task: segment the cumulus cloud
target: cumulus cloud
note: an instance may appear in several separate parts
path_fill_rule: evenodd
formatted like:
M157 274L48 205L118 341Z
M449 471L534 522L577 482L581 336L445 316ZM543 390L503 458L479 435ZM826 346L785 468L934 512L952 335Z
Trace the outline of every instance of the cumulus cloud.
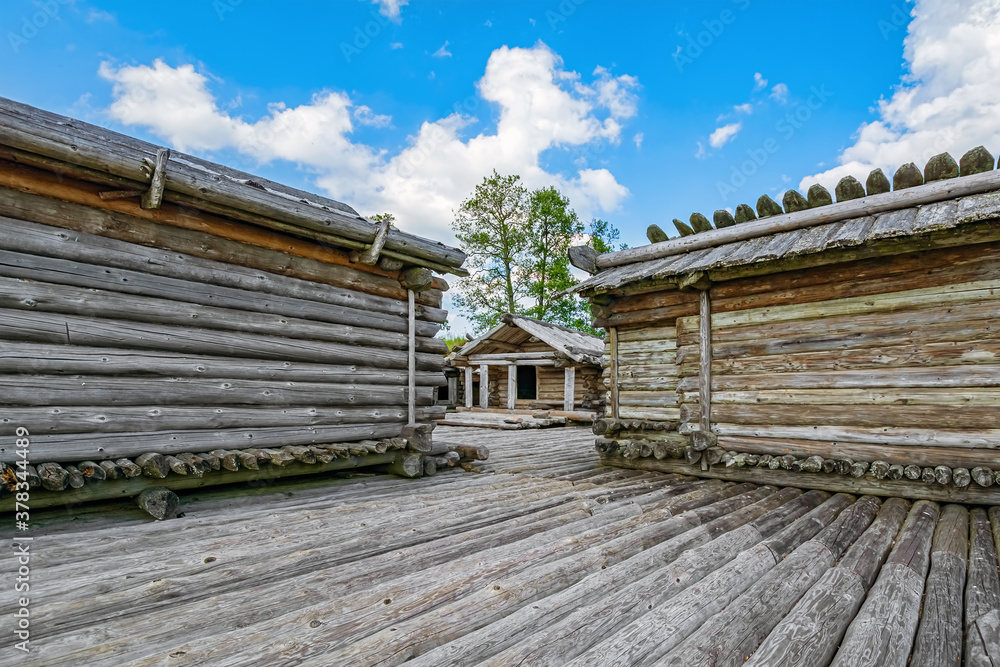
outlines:
M763 77L761 73L758 72L754 74L754 82L755 80L754 90L761 90L765 88L768 84L768 80Z
M394 22L399 23L401 19L400 12L401 8L409 3L409 0L372 0L372 4L378 5L379 9L379 13L388 18Z
M947 151L957 159L969 148L982 144L995 154L1000 146L1000 88L996 83L1000 76L1000 0L971 0L962 4L946 0L916 0L904 45L904 57L909 69L890 98L879 100L877 108L878 119L861 125L856 134L854 143L838 156L839 166L802 179L800 187L807 187L816 181L830 188L843 176L852 175L862 180L870 170L878 167L890 175L898 166L913 161L920 167L933 155Z
M539 158L547 150L585 149L596 143L615 144L621 141L622 123L635 113L634 89L639 85L632 77L615 77L600 71L593 82L583 82L578 73L564 70L559 56L542 43L530 48L497 48L491 55L478 85L478 94L443 118L423 122L408 138L405 148L392 153L351 140L356 125L386 126L392 119L353 101L345 92L327 91L314 95L310 102L293 107L274 102L263 117L250 121L221 109L210 89L210 77L189 64L172 67L158 59L151 65L121 66L102 63L99 74L114 85L108 115L125 125L142 126L180 150L197 152L231 149L264 163L279 159L299 164L315 174L316 187L362 211L389 211L395 213L400 227L417 233L447 240L454 211L482 178L496 168L500 173L519 174L529 188L553 185L567 195L583 220L618 207L629 192L608 169L580 163L575 172L546 172ZM472 113L497 118L495 131L466 136L478 120ZM614 91L606 89L608 81L617 81Z
M719 127L710 134L709 143L713 148L718 148L734 138L742 128L742 122L735 122Z
M781 104L786 104L788 100L789 89L787 85L783 83L779 83L772 87L771 92L769 96Z
M641 149L642 144L644 140L644 133L638 131L633 137L633 141L637 149Z
M736 113L751 114L753 110L753 107L751 103L746 103L734 106L733 109Z
M449 42L447 39L442 46L436 51L432 55L432 57L444 58L448 57L452 57L452 53L447 49Z

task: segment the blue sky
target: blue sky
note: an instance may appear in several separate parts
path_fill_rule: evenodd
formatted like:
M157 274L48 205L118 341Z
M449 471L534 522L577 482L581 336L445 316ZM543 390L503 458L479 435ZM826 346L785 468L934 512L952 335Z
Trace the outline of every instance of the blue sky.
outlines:
M615 223L628 245L645 244L645 227L655 221L672 234L671 218L730 207L819 181L830 186L849 172L862 180L872 166L888 169L950 149L956 156L981 142L996 154L1000 148L1000 43L1000 0L948 0L613 2L594 0L466 2L200 0L168 4L75 0L7 0L0 7L0 95L165 144L340 199L367 215L391 210L403 229L449 242L451 213L491 169L520 174L530 187L557 186L583 218L601 217Z

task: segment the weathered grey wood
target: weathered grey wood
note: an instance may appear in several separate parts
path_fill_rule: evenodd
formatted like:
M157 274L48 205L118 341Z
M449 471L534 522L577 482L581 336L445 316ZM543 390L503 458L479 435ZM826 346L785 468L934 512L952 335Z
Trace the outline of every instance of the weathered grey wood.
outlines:
M170 179L166 182L165 200L170 201L173 192L234 210L264 215L279 221L338 235L367 244L374 240L376 227L343 204L184 154L175 152L170 160ZM141 168L143 158L155 159L157 147L139 140L0 98L0 114L4 119L0 141L9 146L128 179L140 183L146 180ZM464 252L391 228L385 244L385 248L456 267L464 261ZM260 187L246 185L251 181Z
M745 664L749 667L809 667L829 664L849 623L853 620L878 572L907 514L909 503L899 498L890 498L881 507L873 523L851 547L837 566L829 570L801 599L770 633Z
M359 348L346 343L321 342L233 332L222 332L208 329L137 323L126 320L106 319L97 320L84 316L0 309L0 338L45 343L160 350L222 356L250 357L341 364L349 364L359 359ZM367 363L384 367L405 369L407 365L407 352L380 348L365 348L364 356ZM420 370L440 370L443 366L443 358L435 354L417 353L417 363Z
M131 457L150 452L175 455L183 452L206 453L216 449L241 449L249 447L264 447L345 442L375 438L391 438L399 435L405 422L393 423L337 425L329 426L269 427L201 430L177 430L131 433L94 433L41 435L32 439L32 455L38 460L66 462L106 458ZM0 457L9 451L7 444L0 447Z
M70 345L55 345L5 340L0 348L0 374L53 375L157 375L175 377L212 377L233 379L402 385L408 374L398 369L385 369L358 364L332 365L185 354L160 351L124 350L108 347L81 347ZM417 384L421 386L436 386L441 377L439 373L422 371L417 373Z
M374 265L378 262L380 254L385 244L389 229L392 223L391 217L385 216L379 223L375 233L375 236L370 247L365 250L360 254L359 261L363 264L370 265Z
M152 487L144 490L137 496L137 505L155 519L162 520L173 518L176 514L180 502L178 496L172 491L164 487Z
M947 505L942 510L934 535L931 552L931 562L924 593L921 616L910 663L910 667L957 667L961 664L964 626L962 601L965 584L968 551L969 515L967 508L957 505Z
M563 406L564 411L571 411L574 409L576 386L576 366L567 366L564 371Z
M912 207L968 195L1000 189L1000 172L992 171L961 178L940 181L909 189L880 194L772 217L654 244L604 254L596 258L597 267L604 269L647 260L662 258L700 249L766 236L784 231L877 214L881 212Z
M471 366L466 366L464 370L464 391L465 407L469 409L473 408L473 370Z
M173 379L162 377L65 376L28 376L2 375L0 379L0 399L5 405L40 406L94 405L206 405L335 406L339 405L404 406L407 400L406 388L383 385L344 385L325 383L285 383L280 387L269 381L195 378ZM419 387L415 392L417 405L428 406L432 401L433 388Z
M402 350L407 348L408 335L358 326L315 322L303 319L191 304L160 298L117 294L113 292L0 277L0 308L27 309L38 311L109 318L186 327L193 323L205 328L293 338L348 343ZM443 340L421 336L417 340L418 350L439 354L448 351Z
M610 393L609 416L613 418L620 418L619 374L620 376L619 362L620 364L619 354L618 331L616 327L609 327L607 330L610 349Z
M1000 613L1000 582L996 546L990 529L988 513L983 508L975 508L970 511L970 521L968 577L965 590L965 640L963 664L972 667L993 667L992 659L997 653L999 639L981 631L997 624L989 620L990 614ZM982 618L987 618L982 627L978 624Z
M572 246L568 248L568 256L571 264L576 267L592 275L598 272L596 261L598 254L593 249L588 246Z
M508 410L514 410L516 406L517 394L517 368L516 364L507 365L507 406Z
M479 369L480 390L479 391L479 407L482 409L488 409L489 405L489 383L488 379L489 367L483 363Z
M170 150L165 148L161 148L157 150L155 159L152 163L152 170L149 189L142 195L140 205L144 209L155 209L159 208L162 201L166 180L166 171L167 165L170 155Z
M407 293L408 301L408 318L407 377L407 404L408 424L413 425L416 421L416 372L417 368L416 353L415 302L415 295L413 289L408 289ZM444 350L447 351L447 345Z
M920 605L929 563L932 538L939 515L939 509L936 504L926 501L917 501L911 510L893 549L858 614L848 628L839 649L832 662L831 667L879 665L905 667L909 658L920 615Z
M353 311L406 318L404 294L396 280L320 261L220 238L209 233L161 225L137 218L0 187L0 215L0 240L5 250L181 280L284 297L282 309L286 311L290 304L285 299L318 302L342 307ZM428 291L421 300L420 318L435 322L444 322L448 315ZM67 220L72 220L77 229L64 229ZM249 311L264 308L268 305L262 302L255 308L245 306Z

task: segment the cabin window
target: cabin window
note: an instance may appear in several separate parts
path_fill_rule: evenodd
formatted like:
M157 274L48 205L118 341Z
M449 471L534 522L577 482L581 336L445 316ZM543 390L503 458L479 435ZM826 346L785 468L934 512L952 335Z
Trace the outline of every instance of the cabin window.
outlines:
M450 388L446 385L438 386L437 397L439 402L447 402L450 398L448 389Z
M517 399L532 400L537 400L537 387L536 366L517 366Z

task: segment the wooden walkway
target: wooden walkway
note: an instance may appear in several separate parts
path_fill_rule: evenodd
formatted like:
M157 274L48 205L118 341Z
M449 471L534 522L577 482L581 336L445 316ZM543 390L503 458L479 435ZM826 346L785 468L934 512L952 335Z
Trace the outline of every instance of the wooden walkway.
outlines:
M973 665L1000 665L1000 588L996 550L1000 535L1000 510L775 488L598 467L590 431L574 428L508 432L439 427L436 438L491 447L485 475L452 470L415 481L376 475L305 480L256 489L203 491L183 497L185 517L154 523L122 504L32 514L31 653L23 657L7 647L0 665L395 665L602 665L908 665ZM13 637L12 614L4 614L3 632ZM9 555L2 564L9 575L15 559Z

